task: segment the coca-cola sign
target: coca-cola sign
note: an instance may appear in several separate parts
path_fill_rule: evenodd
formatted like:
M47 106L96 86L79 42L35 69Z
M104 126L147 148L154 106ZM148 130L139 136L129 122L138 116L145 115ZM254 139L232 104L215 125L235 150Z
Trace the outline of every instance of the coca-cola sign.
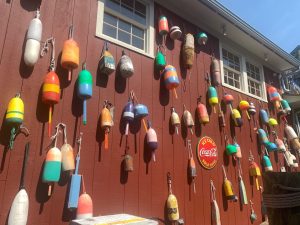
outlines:
M197 146L197 156L201 165L205 168L207 169L211 169L214 168L217 162L218 156L217 147L214 141L209 137L205 136L200 139Z

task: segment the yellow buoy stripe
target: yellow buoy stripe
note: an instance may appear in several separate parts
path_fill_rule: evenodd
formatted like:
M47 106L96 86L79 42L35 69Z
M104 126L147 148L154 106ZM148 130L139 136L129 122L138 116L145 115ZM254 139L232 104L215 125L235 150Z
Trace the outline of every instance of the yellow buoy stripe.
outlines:
M13 111L9 111L6 113L6 117L7 119L10 118L18 118L23 119L24 117L24 113L23 112Z
M107 225L122 224L128 224L130 223L144 221L145 219L143 218L133 218L135 219L131 219L119 221L106 223L98 223L94 225Z
M51 92L60 93L60 89L59 85L55 84L44 84L43 87L43 92Z

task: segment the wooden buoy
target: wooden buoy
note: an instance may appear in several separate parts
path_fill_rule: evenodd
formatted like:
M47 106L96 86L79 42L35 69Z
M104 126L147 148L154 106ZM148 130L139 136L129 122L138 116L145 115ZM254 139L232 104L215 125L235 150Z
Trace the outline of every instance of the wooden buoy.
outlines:
M74 170L75 168L75 163L74 152L73 148L69 143L68 145L67 138L67 128L65 124L60 124L63 126L64 138L64 143L61 148L62 160L62 171L70 171L70 172Z
M173 107L171 107L171 118L170 118L172 126L175 128L175 131L178 136L178 128L180 127L181 121L180 123L180 118L176 111L175 112L175 108Z

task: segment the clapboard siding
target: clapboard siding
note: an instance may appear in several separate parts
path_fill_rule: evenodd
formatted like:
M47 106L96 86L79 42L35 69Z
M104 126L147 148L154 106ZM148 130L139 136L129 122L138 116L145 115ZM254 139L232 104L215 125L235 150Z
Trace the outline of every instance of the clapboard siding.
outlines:
M125 51L132 59L135 69L135 75L123 84L113 74L107 78L97 75L98 62L104 41L95 37L97 9L97 1L63 0L42 1L40 6L43 25L43 40L52 36L56 38L56 52L57 72L60 78L62 91L61 100L55 107L53 117L53 130L58 121L67 124L68 140L77 151L76 138L83 132L82 150L80 172L84 177L87 191L93 198L95 215L105 215L125 212L146 217L153 217L166 220L164 211L167 192L166 173L171 172L173 179L173 190L178 199L180 214L187 225L195 225L210 224L210 179L214 181L217 190L216 194L220 209L223 225L249 225L250 206L242 207L237 203L229 203L222 197L222 185L223 179L221 164L225 165L236 192L238 195L238 183L237 164L223 153L225 148L224 134L219 130L217 116L208 105L211 122L205 126L196 125L194 136L182 130L178 136L171 133L169 126L170 107L174 106L179 114L183 114L183 103L194 115L198 96L202 96L205 102L208 87L204 77L209 70L212 52L219 59L219 40L208 33L209 39L207 46L196 46L194 65L191 71L184 71L180 64L181 41L167 40L166 58L168 63L176 66L182 85L177 89L178 99L162 88L159 75L154 72L153 59L144 56L128 50ZM40 89L49 64L50 54L39 60L33 71L27 68L22 60L25 36L29 21L34 17L34 10L40 5L39 1L22 1L13 0L0 2L1 19L0 24L0 86L1 94L0 121L3 121L8 102L17 92L21 92L25 105L25 124L30 130L30 136L19 135L16 140L14 150L5 152L5 134L1 131L0 140L1 144L0 197L0 224L5 224L13 198L18 190L25 144L30 139L31 146L26 179L26 187L30 198L29 225L53 225L66 224L76 215L68 211L65 204L68 198L68 181L65 176L55 186L51 198L47 197L47 185L40 182L43 164L50 141L47 132L47 109L40 102ZM127 175L122 171L122 161L125 150L125 140L120 122L122 110L132 89L140 102L147 105L150 112L149 118L158 135L159 147L156 152L157 162L153 163L145 147L145 132L143 126L138 123L132 128L128 138L129 152L134 158L134 171ZM61 68L59 61L63 43L67 38L69 24L75 24L74 38L80 46L80 63L85 61L94 78L93 96L88 102L88 123L85 127L81 122L82 104L76 95L75 82L81 67L73 71L72 83L67 82L67 71ZM260 162L256 135L253 130L253 122L248 123L244 114L245 123L241 129L230 126L230 117L228 108L225 113L227 125L225 131L231 141L235 135L243 153L242 166L248 197L253 200L255 211L259 216L256 225L261 221L260 210L260 194L255 188L248 174L248 164L249 149L253 152L256 162ZM210 171L203 169L197 161L196 195L188 182L187 171L188 152L185 140L191 139L193 151L201 136L210 136L217 142L219 154L219 161L216 167ZM103 103L107 99L115 105L114 126L109 135L109 150L103 150L103 133L99 125L99 118ZM173 24L178 24L186 32L196 33L200 29L156 4L155 9L155 25L160 14L164 13ZM220 98L226 91L235 97L234 107L236 108L240 97L253 101L258 109L259 101L219 86L218 91ZM110 51L118 63L123 48L110 43ZM272 69L264 68L266 81L270 83L274 79ZM274 154L271 154L274 169L278 171L280 159L275 162ZM262 104L270 109L271 115L275 117L271 104ZM282 138L283 130L282 125L276 128ZM156 41L160 43L160 37L156 34Z

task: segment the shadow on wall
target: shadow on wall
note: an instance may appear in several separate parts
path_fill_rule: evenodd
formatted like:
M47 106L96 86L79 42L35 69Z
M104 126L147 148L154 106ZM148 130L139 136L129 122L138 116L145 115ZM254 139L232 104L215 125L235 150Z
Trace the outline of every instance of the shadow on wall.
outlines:
M20 0L20 5L21 3L22 8L28 11L35 11L39 8L40 8L42 0Z

